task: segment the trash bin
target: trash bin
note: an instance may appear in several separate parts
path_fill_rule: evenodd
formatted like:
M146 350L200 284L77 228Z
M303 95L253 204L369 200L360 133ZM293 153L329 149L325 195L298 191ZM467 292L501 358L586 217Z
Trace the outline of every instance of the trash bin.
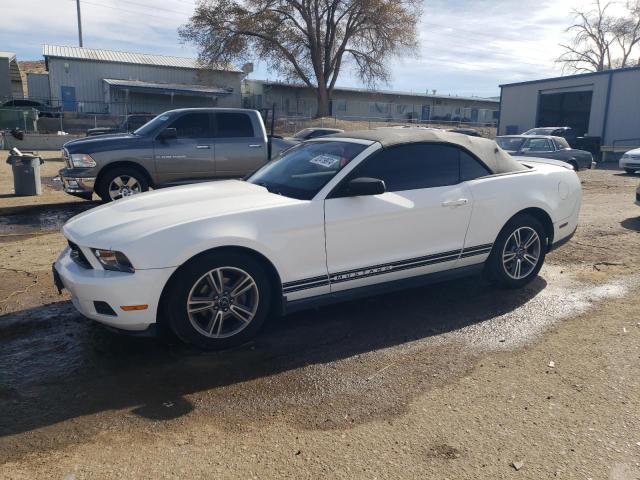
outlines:
M10 152L7 163L11 165L13 174L15 195L26 196L42 195L42 191L40 175L40 167L44 162L40 157L30 152L20 152L15 146Z

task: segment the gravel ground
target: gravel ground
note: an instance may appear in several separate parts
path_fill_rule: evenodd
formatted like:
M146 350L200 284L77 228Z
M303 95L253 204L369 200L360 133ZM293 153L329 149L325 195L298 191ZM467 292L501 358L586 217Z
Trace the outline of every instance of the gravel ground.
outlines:
M62 194L51 180L40 199L16 199L0 181L0 407L0 478L431 478L448 479L559 478L628 480L640 478L640 292L639 255L640 209L632 203L639 178L608 170L580 172L585 192L580 227L571 243L549 255L539 278L522 291L499 291L474 278L304 312L271 322L256 341L232 351L206 354L149 339L117 336L75 314L66 296L59 297L51 285L50 264L65 244L58 230L68 217L94 205ZM45 163L45 176L55 176L55 161Z

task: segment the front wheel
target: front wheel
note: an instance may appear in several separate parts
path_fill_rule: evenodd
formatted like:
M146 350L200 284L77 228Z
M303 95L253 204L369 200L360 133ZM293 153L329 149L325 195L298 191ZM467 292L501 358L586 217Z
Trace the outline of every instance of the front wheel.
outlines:
M126 167L119 167L106 172L102 177L97 187L97 193L105 203L113 201L136 194L148 191L149 185L145 177L141 172L134 168Z
M271 290L267 275L260 263L250 256L231 252L213 252L200 256L184 265L178 272L168 291L168 305L169 324L173 332L184 342L208 350L228 348L244 343L255 335L263 325L269 313L271 294Z
M498 236L485 266L485 271L491 281L505 288L520 288L532 281L539 272L544 262L547 242L543 226L536 218L526 214L522 214L515 217L507 223Z

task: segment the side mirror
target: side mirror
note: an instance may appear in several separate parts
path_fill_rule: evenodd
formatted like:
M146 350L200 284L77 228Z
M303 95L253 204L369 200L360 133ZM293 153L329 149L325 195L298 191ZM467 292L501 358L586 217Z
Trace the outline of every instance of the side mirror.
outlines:
M177 139L177 130L174 128L166 128L162 131L161 131L157 138L161 140Z
M379 179L366 177L359 177L348 182L346 190L346 194L349 196L370 196L385 193L386 189L384 181Z

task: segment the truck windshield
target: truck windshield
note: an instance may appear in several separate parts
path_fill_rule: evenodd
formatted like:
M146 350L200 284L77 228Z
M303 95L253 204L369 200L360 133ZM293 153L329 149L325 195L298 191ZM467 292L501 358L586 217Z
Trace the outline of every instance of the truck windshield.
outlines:
M263 186L273 193L302 200L311 200L335 175L368 146L364 144L338 141L316 141L299 144L285 151L277 158L268 163L248 178L248 182Z
M160 114L133 132L135 135L144 136L154 131L161 125L165 123L169 120L170 116L166 114Z

